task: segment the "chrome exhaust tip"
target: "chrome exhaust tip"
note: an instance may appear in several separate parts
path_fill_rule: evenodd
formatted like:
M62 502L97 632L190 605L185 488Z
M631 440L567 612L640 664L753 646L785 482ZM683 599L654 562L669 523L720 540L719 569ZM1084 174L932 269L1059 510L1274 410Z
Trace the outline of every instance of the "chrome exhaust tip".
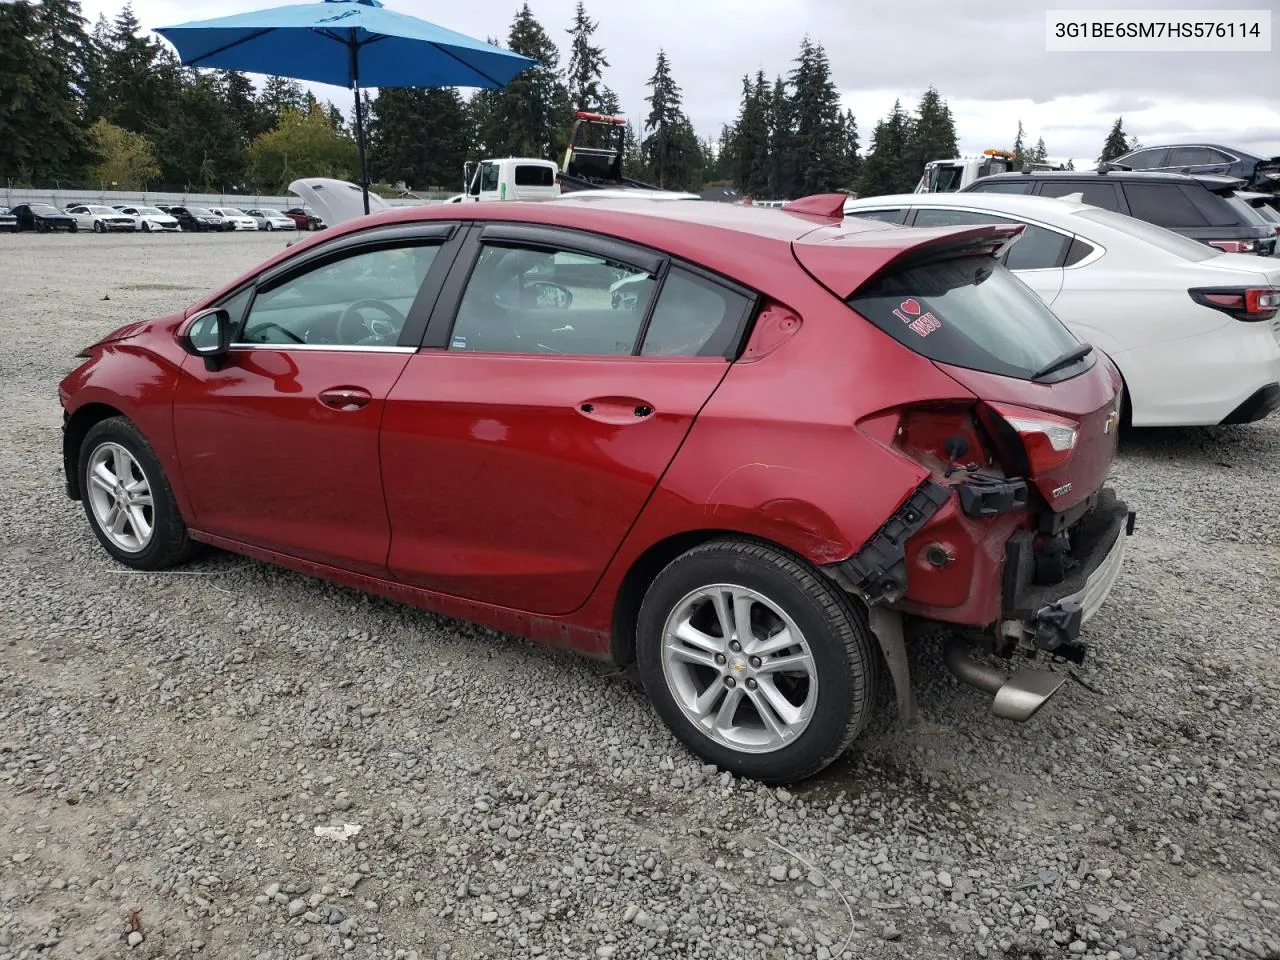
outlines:
M995 667L980 663L969 657L964 642L957 638L950 638L945 645L944 660L948 668L961 682L990 694L993 698L991 710L994 716L1023 723L1033 716L1060 690L1066 679L1065 675L1048 671L1025 669L1008 676Z

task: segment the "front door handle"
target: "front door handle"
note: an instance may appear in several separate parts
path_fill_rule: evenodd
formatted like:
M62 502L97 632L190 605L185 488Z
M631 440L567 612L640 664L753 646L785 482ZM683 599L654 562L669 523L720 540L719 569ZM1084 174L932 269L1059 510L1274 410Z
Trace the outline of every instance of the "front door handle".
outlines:
M621 424L641 422L653 416L655 411L651 404L639 398L613 396L615 397L596 397L579 403L578 410L587 417L604 423Z
M373 394L362 388L349 386L332 388L321 391L319 395L320 402L329 408L343 412L359 410L371 402Z

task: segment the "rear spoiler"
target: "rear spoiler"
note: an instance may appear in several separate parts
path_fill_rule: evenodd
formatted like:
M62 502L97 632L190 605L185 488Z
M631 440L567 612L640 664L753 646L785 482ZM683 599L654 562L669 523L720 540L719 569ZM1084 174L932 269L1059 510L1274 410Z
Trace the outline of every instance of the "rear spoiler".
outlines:
M824 287L844 301L883 275L922 265L969 257L989 257L996 260L1023 235L1023 224L983 224L981 225L929 228L872 227L858 232L847 232L836 226L820 228L792 242L793 255L805 271Z
M1215 178L1192 176L1211 192L1219 196L1230 197L1237 191L1249 185L1245 179L1213 177Z

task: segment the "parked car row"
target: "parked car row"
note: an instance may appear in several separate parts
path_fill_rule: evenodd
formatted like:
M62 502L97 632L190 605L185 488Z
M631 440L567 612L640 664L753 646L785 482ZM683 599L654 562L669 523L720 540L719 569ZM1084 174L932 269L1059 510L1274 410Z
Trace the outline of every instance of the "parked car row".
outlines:
M61 211L49 203L31 202L8 208L0 207L0 230L45 232L90 230L96 233L117 232L195 232L324 230L327 226L323 220L304 208L297 207L282 211L258 207L247 211L229 207L206 208L197 206L158 205L153 206L120 204L111 206L92 204L71 204Z

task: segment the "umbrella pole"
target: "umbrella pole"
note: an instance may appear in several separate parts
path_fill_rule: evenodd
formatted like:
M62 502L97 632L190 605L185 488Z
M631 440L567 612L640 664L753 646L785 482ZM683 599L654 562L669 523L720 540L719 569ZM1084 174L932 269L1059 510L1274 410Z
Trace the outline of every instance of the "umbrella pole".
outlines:
M355 31L353 30L348 46L350 58L350 70L352 85L355 95L355 122L364 210L365 215L370 213L363 111L359 81L358 46L355 40Z

